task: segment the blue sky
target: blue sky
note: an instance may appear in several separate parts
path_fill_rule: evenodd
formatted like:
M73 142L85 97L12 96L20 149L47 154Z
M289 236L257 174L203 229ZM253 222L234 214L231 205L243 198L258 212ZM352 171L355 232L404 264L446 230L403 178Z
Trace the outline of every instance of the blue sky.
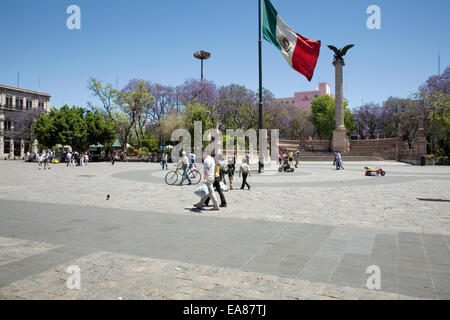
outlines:
M255 90L258 86L257 32L257 0L107 0L2 0L0 25L2 46L0 53L0 83L15 86L20 72L20 87L48 92L52 95L52 106L59 107L63 104L84 105L92 99L86 87L88 78L92 76L122 87L132 78L141 78L164 84L177 85L189 78L199 78L200 65L192 53L201 49L212 52L212 58L205 63L205 77L219 85L238 83ZM341 47L352 42L357 45L348 52L344 74L344 92L352 108L368 101L381 102L391 95L405 97L409 96L431 75L437 74L437 55L441 52L441 72L450 62L450 0L419 1L415 0L316 0L312 1L292 0L271 0L280 15L296 32L311 39L321 40L323 44L312 83L289 67L277 49L267 42L263 41L263 85L279 97L292 96L294 92L314 89L320 81L329 82L334 92L334 69L332 65L332 52L325 46L331 44ZM66 25L66 8L73 4L81 7L81 30L67 30ZM373 4L380 6L382 30L368 30L366 8Z

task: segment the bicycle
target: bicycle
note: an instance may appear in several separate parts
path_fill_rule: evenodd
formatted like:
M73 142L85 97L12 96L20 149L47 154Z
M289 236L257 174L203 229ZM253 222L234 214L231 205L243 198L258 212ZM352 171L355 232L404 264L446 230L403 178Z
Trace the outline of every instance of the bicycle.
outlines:
M181 165L180 164L176 164L176 169L168 172L165 177L165 182L169 185L175 185L180 177L182 177L183 173L183 169ZM196 164L193 164L189 166L189 169L188 174L191 181L193 185L195 185L199 183L201 181L202 177L200 172L195 165Z

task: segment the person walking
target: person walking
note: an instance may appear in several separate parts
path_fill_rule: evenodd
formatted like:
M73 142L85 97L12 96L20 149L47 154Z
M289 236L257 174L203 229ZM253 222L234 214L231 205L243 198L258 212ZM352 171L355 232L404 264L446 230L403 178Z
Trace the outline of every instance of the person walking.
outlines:
M337 160L339 164L339 166L343 171L344 169L342 159L342 157L340 153L341 152L337 152Z
M335 165L336 170L340 170L341 169L340 164L340 162L338 156L338 152L335 152L334 155L334 160L333 165Z
M161 162L163 171L165 167L166 170L168 170L168 156L166 152L164 152L162 156L162 160Z
M38 164L38 169L41 170L42 162L43 161L42 158L42 152L40 155L38 152L37 157L36 159Z
M300 154L298 150L297 150L294 156L295 160L295 168L298 168L298 166L300 159Z
M66 162L67 166L66 164L67 167L71 164L72 160L72 155L70 151L67 151L66 156Z
M239 173L239 177L241 177L241 174L243 179L242 181L242 185L240 189L244 189L245 186L249 187L248 188L248 190L250 190L250 186L247 181L247 178L250 177L250 169L248 163L245 162L248 161L244 158L243 160L242 158L242 163L240 167Z
M44 164L44 170L50 169L50 163L49 165L50 159L50 157L48 151L43 151L42 156L42 160Z
M216 211L220 210L217 199L215 195L213 184L214 184L214 177L215 163L214 158L205 151L204 152L203 156L204 160L203 164L204 170L204 179L203 183L207 186L208 190L208 194L203 196L198 203L194 204L194 207L201 210L207 198L211 197L213 202L214 207L210 210Z
M223 168L224 164L219 161L216 161L215 165L214 174L214 181L213 186L214 188L219 194L221 201L220 207L227 207L227 203L222 189L221 187L221 183L223 183L224 177L224 173L225 175ZM210 197L208 197L203 205L208 206L209 204Z
M85 165L87 166L89 161L89 158L88 153L86 153L84 161L85 161Z
M228 178L229 178L230 190L233 190L233 180L235 172L235 155L233 155L228 158L227 170Z
M194 153L191 151L189 155L189 160L190 164L189 165L189 169L192 169L194 167L195 169L195 161L196 157Z
M189 176L189 168L190 168L189 164L189 160L187 156L185 151L182 152L182 157L180 160L183 171L181 182L178 184L181 186L186 178L189 182L188 185L191 185L192 183L192 182Z

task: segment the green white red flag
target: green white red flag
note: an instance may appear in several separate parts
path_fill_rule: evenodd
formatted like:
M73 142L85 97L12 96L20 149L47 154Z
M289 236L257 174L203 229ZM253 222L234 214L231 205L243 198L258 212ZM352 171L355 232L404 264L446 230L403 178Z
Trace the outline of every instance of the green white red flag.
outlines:
M320 51L321 42L319 41L310 40L293 31L278 14L278 13L269 0L264 0L263 7L263 35L264 39L271 43L280 50L283 56L292 68L305 76L310 81L311 81Z

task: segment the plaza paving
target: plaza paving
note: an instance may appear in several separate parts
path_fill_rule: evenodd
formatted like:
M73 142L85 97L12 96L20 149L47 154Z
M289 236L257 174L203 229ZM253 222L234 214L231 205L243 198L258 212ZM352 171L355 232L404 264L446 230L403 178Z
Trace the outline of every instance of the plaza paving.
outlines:
M157 164L139 163L92 163L83 168L54 165L50 171L38 170L37 165L14 161L0 161L3 183L0 187L0 299L219 299L265 299L450 299L450 201L450 167L419 167L393 162L365 163L347 162L343 171L333 170L330 163L305 163L293 174L268 171L262 175L254 173L250 179L251 191L235 190L225 193L229 207L217 212L192 210L192 204L199 199L193 193L195 186L169 186L164 183L165 172ZM381 268L381 290L370 290L366 287L367 269L372 264ZM78 265L81 270L81 290L66 289L68 265ZM386 177L364 177L364 165L381 166L387 171ZM236 175L236 186L241 182Z

